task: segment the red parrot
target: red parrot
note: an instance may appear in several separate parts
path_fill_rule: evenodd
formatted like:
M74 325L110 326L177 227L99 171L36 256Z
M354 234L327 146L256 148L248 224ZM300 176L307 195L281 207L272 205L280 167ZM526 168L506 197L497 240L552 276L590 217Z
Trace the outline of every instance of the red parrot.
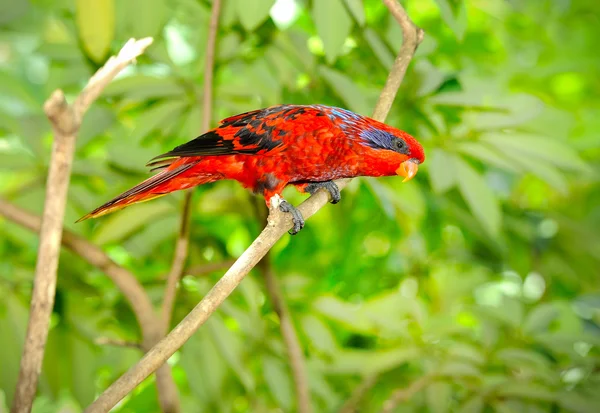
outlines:
M409 134L372 119L344 109L322 105L279 105L244 113L224 119L219 126L190 141L152 159L147 165L160 172L82 217L78 222L91 217L97 217L136 203L156 198L172 192L223 179L234 179L254 192L263 194L267 205L273 205L292 215L294 226L290 233L295 234L304 226L304 219L297 209L280 196L286 185L294 185L299 191L311 194L324 187L330 194L332 203L340 202L340 192L333 179L363 176L373 177L399 175L406 181L414 177L425 156L422 146Z

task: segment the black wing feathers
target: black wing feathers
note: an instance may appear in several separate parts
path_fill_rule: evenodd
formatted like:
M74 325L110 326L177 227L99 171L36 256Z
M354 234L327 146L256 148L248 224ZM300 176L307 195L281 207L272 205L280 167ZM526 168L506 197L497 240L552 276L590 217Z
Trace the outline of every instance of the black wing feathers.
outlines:
M180 157L207 156L239 154L255 154L261 151L268 151L280 146L283 142L273 139L273 126L269 125L268 118L290 107L285 105L273 107L244 113L224 119L219 127L204 134L163 154L157 156L150 160L147 165L159 169L170 164L164 160L169 158ZM224 139L217 130L229 127L239 128L232 138ZM253 132L261 128L261 133ZM238 145L233 144L235 139Z

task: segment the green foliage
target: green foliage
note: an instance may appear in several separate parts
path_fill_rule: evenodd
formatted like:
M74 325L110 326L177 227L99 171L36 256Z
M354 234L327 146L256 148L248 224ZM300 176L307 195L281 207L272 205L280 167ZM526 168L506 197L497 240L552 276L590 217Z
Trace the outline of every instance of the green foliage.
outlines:
M364 378L377 373L378 382L360 404L360 412L376 412L393 391L430 374L434 379L396 411L467 412L593 412L597 410L600 360L600 218L598 62L595 44L600 37L597 2L590 0L517 2L444 0L403 2L415 22L427 31L386 122L419 137L428 156L416 179L405 185L396 178L355 180L342 194L342 203L321 210L297 237L285 237L273 248L272 259L304 349L315 411L337 411ZM155 36L154 45L110 85L86 116L79 138L65 221L66 227L101 246L114 260L135 273L159 306L177 232L181 194L175 194L96 220L73 224L80 216L148 176L145 161L198 135L200 129L203 73L210 2L202 0L94 1L0 1L0 197L40 214L52 136L41 105L53 90L60 87L72 100L98 66L130 37ZM369 115L402 41L400 28L379 0L250 1L224 0L217 49L213 125L224 116L283 102L334 104ZM293 382L277 319L256 270L171 360L185 411L255 412L296 409ZM139 342L140 330L124 298L102 272L66 250L61 256L57 297L35 413L80 409L141 357L137 350L95 345L98 336ZM37 248L37 236L0 217L0 393L0 408L12 400ZM192 213L190 265L219 262L239 256L259 231L251 197L235 183L221 182L196 189ZM205 277L183 277L173 320L178 322L219 278L218 272ZM158 407L153 379L148 379L116 411L156 411ZM304 198L292 190L284 194L295 203Z

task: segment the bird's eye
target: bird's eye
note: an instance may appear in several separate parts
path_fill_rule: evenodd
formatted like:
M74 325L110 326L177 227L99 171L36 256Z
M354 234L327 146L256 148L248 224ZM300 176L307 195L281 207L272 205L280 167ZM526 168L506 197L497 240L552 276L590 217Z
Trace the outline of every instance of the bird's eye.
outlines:
M395 147L397 150L402 151L406 150L407 146L405 142L403 140L399 139L395 140Z

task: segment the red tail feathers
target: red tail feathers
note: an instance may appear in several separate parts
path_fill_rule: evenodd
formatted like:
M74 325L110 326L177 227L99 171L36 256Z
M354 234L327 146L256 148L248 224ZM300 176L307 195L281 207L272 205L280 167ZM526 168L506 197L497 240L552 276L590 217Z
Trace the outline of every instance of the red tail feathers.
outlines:
M200 179L191 180L190 177L180 176L198 163L196 162L181 165L169 170L165 170L151 177L99 207L76 221L79 222L91 218L95 218L126 207L133 204L146 201L160 197L174 191L191 187L200 184L210 182L210 178L204 180Z

